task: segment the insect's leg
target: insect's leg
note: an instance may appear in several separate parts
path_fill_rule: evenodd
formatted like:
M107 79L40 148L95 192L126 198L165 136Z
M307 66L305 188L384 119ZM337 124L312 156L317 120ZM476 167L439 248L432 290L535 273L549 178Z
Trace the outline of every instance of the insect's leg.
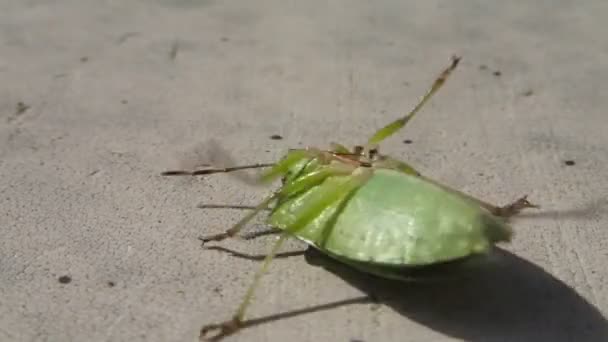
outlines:
M277 163L269 170L264 173L260 178L261 182L266 183L270 182L278 178L286 175L292 167L306 160L310 161L315 158L319 158L322 157L321 153L313 149L308 150L306 149L298 149L294 150L290 150L284 158Z
M270 263L281 246L288 236L288 233L283 233L273 245L269 254L265 257L262 265L255 274L253 282L249 287L244 298L232 319L218 324L210 324L202 327L200 333L200 340L202 341L207 340L207 336L210 332L214 331L218 332L209 340L218 340L218 339L232 334L242 328L242 324L246 309L248 307L261 278L266 271Z
M380 160L373 163L375 167L376 166L384 168L388 168L392 169L408 174L415 176L419 176L422 175L418 171L408 164L402 161L391 158L387 156L381 156Z
M221 204L200 204L196 206L198 207L196 208L205 209L228 209L247 210L255 210L256 208L255 206L241 205ZM266 209L264 210L268 210L270 209Z
M500 207L496 207L494 214L498 216L506 217L510 217L518 214L522 210L526 208L540 208L540 206L529 202L526 194L515 201L507 205Z
M248 234L244 234L240 237L244 240L252 240L264 236L277 234L281 233L281 229L270 228L265 230L254 232ZM224 234L228 234L228 232L212 235L211 237L217 237L217 240L209 240L210 236L202 237L197 238L202 241L203 245L210 241L216 241L221 240L232 236L223 237ZM208 248L212 249L211 247Z
M241 252L228 248L220 246L211 246L207 249L221 252L230 254L232 257L254 261L263 261L266 256L265 254L259 255L250 254ZM282 258L286 258L294 256L299 256L305 254L307 250L297 250L293 251L278 253L274 256L274 259Z
M346 197L365 183L373 173L372 169L361 167L352 172L351 177L341 183L334 184L323 189L316 198L311 198L309 203L301 206L292 212L294 220L287 229L288 232L294 233L305 227L320 214L323 210L332 205L345 199Z
M461 58L457 57L453 57L451 65L443 71L435 81L431 87L414 108L412 111L405 116L396 120L379 130L368 140L367 149L373 148L383 140L395 133L405 126L432 96L445 82L448 77L458 64Z
M463 197L467 199L471 200L487 210L493 215L507 218L513 216L517 214L522 210L526 208L540 208L540 206L532 203L527 200L527 195L520 198L510 204L503 206L497 206L479 199L471 195L465 193L426 177L420 176L422 178L440 187L449 192L454 193Z
M173 170L165 171L160 174L163 176L182 176L187 175L189 176L206 175L217 173L226 173L230 172L243 170L248 169L263 168L270 167L276 164L273 163L257 163L255 164L238 166L221 168L211 168L196 170Z
M332 152L341 153L350 153L349 149L343 145L338 143L332 142L331 144L330 142L331 150Z
M267 198L231 228L224 232L217 234L199 237L203 244L212 241L220 241L235 236L253 217L266 208L275 199L280 196L290 196L302 191L322 182L328 177L336 175L346 175L352 173L354 168L352 166L338 163L334 164L326 165L321 166L316 170L304 175L289 183L284 185L280 190Z
M268 205L280 194L276 191L273 195L269 196L249 213L233 226L229 229L222 233L204 236L198 238L204 243L212 241L220 241L234 236L252 219L260 212L268 207Z
M278 234L282 231L281 230L276 228L271 228L264 230L250 233L241 237L246 240L251 240L255 239L259 237L270 235Z
M232 319L223 323L207 325L201 329L201 339L203 339L212 331L216 331L215 339L229 335L234 333L243 327L243 319L247 308L258 285L262 275L266 272L267 268L285 239L292 233L294 233L303 228L322 212L326 208L334 203L342 200L366 181L373 172L367 168L357 168L350 178L329 188L323 195L316 198L313 202L303 206L301 210L294 212L295 220L278 239L273 246L270 252L265 258L261 267L254 276L253 282L248 289L244 299Z
M285 186L268 197L243 218L235 225L226 231L222 233L199 237L203 244L210 241L220 241L234 236L252 219L261 211L267 209L271 202L284 194ZM304 160L310 160L310 153L306 151L294 151L289 153L270 170L266 174L261 177L262 181L269 181L277 177L284 176L292 166Z

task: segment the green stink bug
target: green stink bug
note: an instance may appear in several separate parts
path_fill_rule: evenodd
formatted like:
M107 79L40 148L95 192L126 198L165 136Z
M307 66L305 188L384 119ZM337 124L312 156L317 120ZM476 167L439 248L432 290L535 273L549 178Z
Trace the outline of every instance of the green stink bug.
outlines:
M271 167L261 177L262 183L282 178L282 186L227 231L202 238L203 242L218 241L235 236L260 211L270 209L267 223L281 233L263 262L238 309L232 319L219 324L211 324L201 328L201 340L212 331L216 332L215 339L234 333L241 328L245 312L259 281L283 242L289 237L300 239L325 254L356 269L382 277L402 280L394 269L413 267L422 267L449 262L487 253L495 243L511 241L512 231L506 220L526 208L539 208L523 197L505 206L495 206L425 177L408 164L379 153L378 144L404 127L443 84L461 60L454 56L451 64L442 72L412 111L377 131L364 146L356 146L353 151L334 143L328 151L315 148L291 149L277 164L259 164L220 169L206 169L195 171L166 171L163 175L199 175L240 170L248 168Z

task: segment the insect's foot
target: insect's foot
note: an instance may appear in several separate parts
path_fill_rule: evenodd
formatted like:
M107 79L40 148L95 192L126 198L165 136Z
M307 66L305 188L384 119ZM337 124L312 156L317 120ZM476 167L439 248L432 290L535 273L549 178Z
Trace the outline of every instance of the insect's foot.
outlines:
M204 247L206 243L213 241L220 241L233 236L228 232L224 232L222 233L204 236L200 236L198 239L202 242L202 246Z
M212 324L206 325L201 328L199 339L201 341L218 341L225 337L235 333L237 331L242 327L242 323L239 319L235 318L234 319L217 324Z
M530 208L534 208L538 209L540 206L532 203L527 200L528 194L520 198L512 203L506 206L499 208L499 215L501 216L508 217L519 214L523 209Z

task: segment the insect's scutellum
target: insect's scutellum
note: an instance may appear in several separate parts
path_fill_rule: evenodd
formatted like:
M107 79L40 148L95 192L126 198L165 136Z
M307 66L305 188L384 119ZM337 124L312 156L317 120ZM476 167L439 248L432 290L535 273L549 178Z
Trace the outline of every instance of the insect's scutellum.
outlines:
M311 147L300 149L290 149L282 159L275 163L266 163L226 168L213 168L190 171L167 171L163 175L205 175L228 172L250 168L267 168L260 179L263 184L280 178L282 186L257 206L247 207L207 204L200 207L212 208L223 207L251 209L235 226L223 232L201 237L202 242L218 241L236 236L254 216L263 211L269 211L267 222L280 235L258 270L241 304L231 319L221 323L205 325L201 330L201 341L210 334L212 340L217 340L246 327L245 314L259 281L282 244L289 237L300 239L326 255L353 268L385 278L405 281L412 280L396 270L426 267L447 262L452 262L491 252L492 246L497 243L510 241L513 232L507 221L512 216L527 208L538 208L524 196L506 206L496 206L430 179L405 162L380 153L379 144L405 127L408 123L443 85L459 63L460 57L453 57L451 63L436 79L417 105L408 113L375 132L365 145L356 146L351 150L338 143L332 143L327 150Z

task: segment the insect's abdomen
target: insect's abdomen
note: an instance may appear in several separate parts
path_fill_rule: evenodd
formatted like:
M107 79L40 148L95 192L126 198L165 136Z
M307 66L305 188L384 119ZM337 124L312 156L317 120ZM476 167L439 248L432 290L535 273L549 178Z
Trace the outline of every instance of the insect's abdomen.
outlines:
M375 170L373 176L350 198L339 209L337 205L329 207L305 228L297 232L297 236L333 254L353 260L396 265L422 265L452 260L487 251L494 242L510 240L511 230L504 222L488 213L475 204L418 178L390 170ZM314 188L300 197L286 203L271 216L270 223L280 228L288 227L290 220L289 213L314 197L321 196L337 182L343 182L345 177L336 177L327 180L323 185ZM338 210L338 215L333 215Z

